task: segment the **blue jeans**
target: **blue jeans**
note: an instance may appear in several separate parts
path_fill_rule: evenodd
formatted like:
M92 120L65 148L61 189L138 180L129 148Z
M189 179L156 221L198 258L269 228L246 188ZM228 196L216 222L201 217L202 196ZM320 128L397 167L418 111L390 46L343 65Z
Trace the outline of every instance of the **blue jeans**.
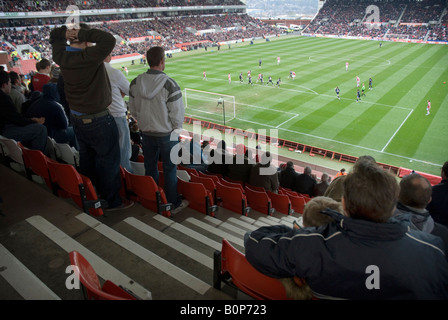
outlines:
M180 205L181 201L180 197L177 191L177 165L171 161L170 156L171 149L178 144L178 140L172 141L170 139L170 135L158 137L159 136L150 136L143 134L142 145L144 156L145 175L152 176L156 183L158 183L159 177L158 165L159 155L163 164L164 184L164 190L168 202L173 204L175 208Z
M97 190L108 203L108 207L113 208L121 205L122 201L119 194L121 188L120 165L120 149L118 143L118 130L114 119L110 114L91 119L83 119L72 114L71 119L79 145L80 167L79 172L90 178Z
M131 145L130 133L129 126L125 115L122 117L114 117L118 129L119 135L120 157L121 158L120 162L121 166L127 170L132 173L132 170L130 164L130 159L132 154Z
M35 123L24 126L19 126L11 124L5 124L2 136L3 135L7 138L12 139L18 142L22 142L23 145L30 148L34 150L39 150L46 154L47 134L47 129L44 125Z

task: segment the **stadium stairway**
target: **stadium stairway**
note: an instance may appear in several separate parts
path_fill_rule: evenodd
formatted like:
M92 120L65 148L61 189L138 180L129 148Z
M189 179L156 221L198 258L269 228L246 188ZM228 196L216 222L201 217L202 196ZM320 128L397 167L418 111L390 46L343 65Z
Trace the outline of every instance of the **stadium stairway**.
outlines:
M213 253L221 248L222 237L228 239L235 247L244 252L243 239L245 232L266 225L283 223L292 226L292 222L298 215L288 216L277 212L271 216L253 211L246 217L220 208L216 213L216 217L210 217L189 208L170 218L154 213L137 203L131 209L109 212L104 217L93 217L84 213L69 200L56 197L45 186L29 180L24 175L0 164L0 198L0 279L0 300L76 300L83 299L82 291L72 287L75 283L69 280L73 273L70 267L69 252L76 249L91 263L102 282L108 279L130 290L142 299L163 300L220 300L249 299L251 298L227 285L220 290L213 288Z

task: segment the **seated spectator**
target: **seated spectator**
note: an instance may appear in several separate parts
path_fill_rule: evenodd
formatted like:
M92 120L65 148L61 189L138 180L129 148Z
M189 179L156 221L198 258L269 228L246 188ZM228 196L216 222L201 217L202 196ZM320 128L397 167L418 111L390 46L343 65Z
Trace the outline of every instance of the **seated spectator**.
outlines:
M207 165L204 161L202 149L201 144L201 135L199 134L194 134L193 138L189 143L189 162L184 166L195 169L198 171L205 172L207 169Z
M43 117L46 119L44 124L47 128L48 135L58 143L67 143L78 150L79 148L73 128L68 126L69 122L62 105L58 101L59 99L57 87L56 83L48 83L43 86L43 93L42 97L35 101L28 109L25 116L32 117Z
M313 191L313 196L323 196L329 185L329 178L328 174L324 173L323 173L321 177L321 178L320 182L315 184Z
M31 80L30 87L32 88L31 91L38 91L42 92L43 90L43 86L50 81L51 64L49 60L44 58L36 64L37 73L34 74Z
M220 140L217 145L217 149L210 149L209 155L207 155L208 161L207 171L211 172L209 173L219 174L225 177L228 175L228 164L231 163L231 159L232 155L229 154L226 149L226 144L224 140Z
M4 71L0 71L0 134L7 138L16 140L18 142L22 142L25 146L35 150L39 150L46 154L47 130L45 126L44 127L45 118L28 118L21 115L17 110L9 95L11 88L11 81L8 73Z
M31 92L28 99L22 104L21 112L24 116L25 115L30 106L37 100L41 98L42 96L42 92L38 91L34 91L32 92Z
M446 252L446 256L448 259L448 228L434 221L425 208L431 200L432 187L429 181L424 177L416 173L412 173L403 177L400 182L400 192L395 213L396 217L408 223L412 228L438 236L443 240Z
M236 153L233 157L232 163L228 165L228 176L230 179L240 181L246 184L249 180L251 170L254 164L249 157L249 150L242 144L236 145Z
M11 87L10 96L19 113L23 112L22 111L22 105L26 100L26 98L24 94L22 89L20 76L15 72L12 70L9 74L11 81Z
M293 190L296 177L299 175L295 170L294 168L294 164L292 161L288 161L285 168L279 172L279 180L280 186L284 188Z
M448 161L446 161L443 166L441 170L441 175L442 181L438 184L432 187L432 199L428 206L426 207L432 217L434 221L446 226L448 226Z
M316 181L312 176L312 170L309 166L305 166L303 174L296 175L296 178L294 182L294 186L293 190L299 193L309 195L311 198L313 195L314 187L316 183Z
M249 180L250 185L263 188L267 191L278 193L279 185L278 174L276 169L271 163L271 155L269 151L266 151L261 157L261 161L252 166L250 173Z
M266 226L251 232L245 239L245 251L247 260L259 271L271 277L277 278L294 277L304 278L312 290L315 297L322 299L448 299L448 264L443 251L443 244L440 238L417 230L410 229L398 220L392 218L399 192L399 188L395 177L371 161L360 161L355 170L348 174L344 181L344 190L341 204L344 211L344 215L330 209L323 211L335 220L322 227L295 230L284 225Z

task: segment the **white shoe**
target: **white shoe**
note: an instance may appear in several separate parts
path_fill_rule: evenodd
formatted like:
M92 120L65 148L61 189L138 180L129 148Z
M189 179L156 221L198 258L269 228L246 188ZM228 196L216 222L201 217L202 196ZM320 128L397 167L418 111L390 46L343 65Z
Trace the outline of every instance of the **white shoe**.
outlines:
M179 206L172 210L171 211L172 214L176 214L180 212L182 210L188 207L189 205L189 201L187 200L182 200L181 204Z

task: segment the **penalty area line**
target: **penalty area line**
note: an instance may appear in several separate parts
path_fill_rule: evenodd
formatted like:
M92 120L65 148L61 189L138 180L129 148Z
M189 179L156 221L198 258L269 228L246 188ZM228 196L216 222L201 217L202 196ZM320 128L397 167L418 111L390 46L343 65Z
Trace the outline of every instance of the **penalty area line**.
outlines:
M384 151L392 140L407 120L412 113L413 111L413 109L412 108L406 117L395 132L394 133L386 144L381 150L381 152L385 152Z

